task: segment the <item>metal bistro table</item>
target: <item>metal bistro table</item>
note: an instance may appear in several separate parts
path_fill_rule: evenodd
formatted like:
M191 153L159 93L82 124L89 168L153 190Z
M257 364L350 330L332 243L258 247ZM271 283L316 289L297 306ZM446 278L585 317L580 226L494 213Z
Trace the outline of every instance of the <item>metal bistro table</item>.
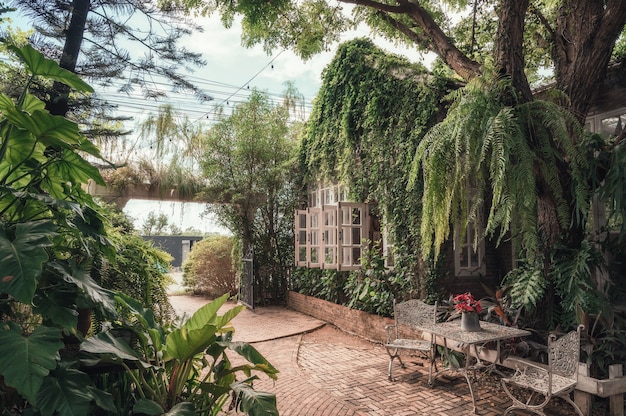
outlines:
M454 370L458 370L462 372L468 384L472 400L474 413L476 413L476 401L469 372L484 368L488 368L495 369L496 362L501 362L502 358L500 354L500 341L513 338L528 336L531 332L520 329L482 321L480 322L481 330L476 332L468 332L460 330L460 322L458 320L439 323L420 325L419 329L430 334L434 337L438 336L443 339L444 353L449 364L448 346L450 342L455 342L465 355L465 364L462 368L447 367L433 374L433 367L435 367L434 354L431 354L431 359L429 371L429 386L433 386L434 380L438 375L446 371ZM496 341L496 358L493 363L483 364L479 357L478 348L483 345L492 341ZM475 350L472 359L471 349Z

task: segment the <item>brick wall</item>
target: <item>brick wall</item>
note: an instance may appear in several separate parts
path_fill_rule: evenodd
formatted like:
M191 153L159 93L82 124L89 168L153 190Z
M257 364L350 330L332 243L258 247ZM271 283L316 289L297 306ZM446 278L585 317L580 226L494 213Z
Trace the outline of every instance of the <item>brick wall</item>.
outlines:
M393 320L389 318L363 312L330 302L290 291L287 297L287 304L289 308L332 324L345 332L355 335L373 342L384 343L387 337L385 325L393 324ZM411 330L407 328L401 328L401 337L414 338L421 336L419 332Z

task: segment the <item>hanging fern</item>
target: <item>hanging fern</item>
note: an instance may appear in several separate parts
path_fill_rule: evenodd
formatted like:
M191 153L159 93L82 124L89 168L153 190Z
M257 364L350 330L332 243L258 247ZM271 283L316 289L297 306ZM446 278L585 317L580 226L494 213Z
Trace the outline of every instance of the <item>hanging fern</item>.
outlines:
M548 192L553 199L560 229L565 230L571 225L570 195L574 198L577 212L586 213L589 199L582 172L585 160L572 139L580 134L581 128L573 117L555 103L538 100L512 107L503 104L500 98L512 92L507 79L492 79L486 76L472 81L464 88L451 94L452 105L445 120L430 130L417 148L410 181L411 187L416 185L419 172L423 169L423 216L430 219L421 223L422 252L426 255L434 248L436 253L449 236L452 224L458 221L462 231L471 222L480 219L484 199L489 210L483 236L496 236L498 242L509 233L517 239L531 261L539 248L538 212L537 195L541 192ZM567 164L568 178L561 177L563 164ZM537 185L543 183L548 189L539 189ZM563 183L571 184L572 189L565 189Z

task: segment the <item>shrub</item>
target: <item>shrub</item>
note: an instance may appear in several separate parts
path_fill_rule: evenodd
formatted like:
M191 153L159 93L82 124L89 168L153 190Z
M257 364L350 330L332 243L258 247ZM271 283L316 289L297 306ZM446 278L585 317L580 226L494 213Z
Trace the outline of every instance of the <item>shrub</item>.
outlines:
M196 243L193 247L190 254L183 264L183 280L186 285L192 288L195 293L200 293L212 296L218 296L225 293L232 295L237 294L237 274L232 262L233 238L224 236L213 236Z

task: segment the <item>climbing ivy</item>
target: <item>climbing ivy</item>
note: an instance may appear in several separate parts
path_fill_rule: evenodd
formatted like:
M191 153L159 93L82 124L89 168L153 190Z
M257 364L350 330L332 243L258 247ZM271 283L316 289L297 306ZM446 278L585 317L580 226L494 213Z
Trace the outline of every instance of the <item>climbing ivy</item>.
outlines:
M389 227L390 239L396 247L396 272L415 282L413 286L405 290L422 290L425 286L419 279L423 266L419 252L422 189L417 186L408 191L407 187L413 159L418 145L424 135L442 116L441 100L456 86L449 78L431 73L424 66L410 62L402 57L385 53L365 39L357 39L340 46L334 59L322 74L323 84L317 97L301 144L299 161L303 188L319 180L337 181L348 186L351 199L370 203L374 213Z

